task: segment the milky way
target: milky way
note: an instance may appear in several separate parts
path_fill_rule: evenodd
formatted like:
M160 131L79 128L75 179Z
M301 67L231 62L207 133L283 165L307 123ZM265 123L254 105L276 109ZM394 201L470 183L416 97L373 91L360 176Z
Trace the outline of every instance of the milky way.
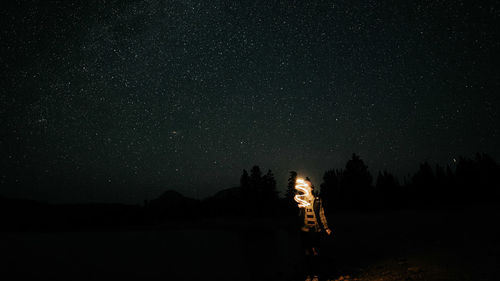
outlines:
M373 174L385 168L400 176L415 171L421 161L451 165L454 158L484 151L499 160L499 37L500 7L498 3L470 4L458 1L415 1L411 4L385 1L242 1L185 1L46 1L24 1L1 9L1 86L1 194L59 202L86 202L90 201L140 203L172 188L192 197L201 198L221 189L238 185L240 172L256 164L264 170L272 169L283 191L289 170L296 170L319 186L324 170L343 167L353 152L359 154Z

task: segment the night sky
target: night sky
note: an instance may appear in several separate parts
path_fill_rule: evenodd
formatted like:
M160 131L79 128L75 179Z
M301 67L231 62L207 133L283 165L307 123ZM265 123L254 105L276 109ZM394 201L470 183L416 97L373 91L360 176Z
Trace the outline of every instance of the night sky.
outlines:
M485 152L500 161L499 109L500 105L500 4L494 2L428 1L256 1L152 1L11 1L0 8L0 195L57 202L112 202L137 203L156 197L169 188L191 197L204 198L219 190L238 185L242 170L257 164L265 171L271 168L282 191L291 169L310 177L318 187L324 170L343 167L353 152L359 154L374 175L385 168L401 177L416 170L420 162L450 164L460 155L471 157L476 152Z

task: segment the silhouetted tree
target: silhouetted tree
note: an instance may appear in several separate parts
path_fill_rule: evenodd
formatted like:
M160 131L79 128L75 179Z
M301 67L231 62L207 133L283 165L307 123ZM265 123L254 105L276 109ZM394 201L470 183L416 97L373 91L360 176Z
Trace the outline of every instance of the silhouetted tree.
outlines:
M242 187L247 185L247 178L248 180L248 187L244 193L246 205L250 213L259 216L272 214L279 207L278 196L278 192L276 186L276 181L271 170L269 170L264 177L258 165L254 165L251 170L248 179L245 174L243 174L241 180Z
M456 187L456 176L450 165L447 165L444 172L444 180L440 170L436 167L436 175L438 179L438 185L440 185L441 194L441 198L440 198L442 205L449 206L450 204L454 204L458 202L457 192Z
M252 192L250 184L250 176L249 176L247 171L244 169L240 178L240 186L242 195L240 208L242 209L241 211L243 214L250 215L252 207L250 206L252 205L251 198L251 194Z
M270 169L269 169L267 173L262 177L262 189L261 196L262 202L264 206L267 210L266 213L274 215L278 209L279 205L279 200L278 193L276 185L276 181L274 175Z
M295 187L297 176L297 172L295 171L290 171L290 175L287 182L287 187L285 195L285 203L286 213L292 215L296 215L298 210L298 208L297 204L294 199L295 193Z
M397 178L390 173L385 170L382 172L379 171L375 186L379 196L380 202L385 208L396 208L400 206L402 198L400 190L399 182L398 182Z
M368 170L368 168L360 158L359 156L353 153L351 159L346 164L341 183L341 187L345 195L346 202L359 209L363 209L371 207L370 199L373 194L372 181L372 177Z
M458 159L456 167L456 182L455 193L456 203L462 205L471 203L471 199L473 199L473 194L477 192L477 187L475 184L475 178L478 173L476 170L476 166L473 160L471 159L460 156Z
M240 178L240 187L243 189L248 189L250 184L250 179L247 171L244 169Z
M456 185L456 202L462 205L467 204L476 203L484 201L495 201L499 200L498 191L500 188L500 181L498 177L500 173L499 165L489 156L483 153L477 153L474 159L460 157L457 162L455 178Z
M419 169L412 178L412 193L413 202L418 205L425 206L433 205L436 201L437 196L436 183L434 173L430 165L427 161L420 164Z
M263 193L264 197L269 198L269 200L274 201L278 199L278 193L276 185L276 181L274 177L274 175L270 169L269 169L267 173L262 177Z
M295 185L297 177L297 172L293 171L290 171L290 175L288 179L287 187L285 196L291 204L295 205L294 201L295 191Z
M478 195L477 199L487 201L497 201L499 193L500 186L500 182L499 178L500 174L500 167L497 162L488 155L484 153L477 153L475 159L477 167L476 172L477 170L476 180L478 191L477 193Z
M435 200L436 206L442 206L447 204L448 202L447 194L448 194L447 184L448 180L446 175L445 168L441 166L438 164L436 164L435 171L435 181L434 185L436 197Z
M432 183L434 179L434 174L430 165L428 162L425 162L420 164L419 169L413 177L413 182L418 185L427 185L432 184Z
M250 204L248 207L249 208L249 212L253 215L261 216L265 212L264 207L265 209L265 203L263 199L262 177L262 173L259 166L255 165L250 169L249 188L250 193L247 196L247 200L249 200Z
M322 199L324 207L326 212L331 212L335 208L341 208L342 200L342 195L340 186L340 182L342 177L342 172L343 171L339 170L332 169L325 172L323 176L323 182L320 186L320 196Z
M262 173L259 167L260 166L255 165L251 168L249 182L251 190L254 192L261 186L262 180Z

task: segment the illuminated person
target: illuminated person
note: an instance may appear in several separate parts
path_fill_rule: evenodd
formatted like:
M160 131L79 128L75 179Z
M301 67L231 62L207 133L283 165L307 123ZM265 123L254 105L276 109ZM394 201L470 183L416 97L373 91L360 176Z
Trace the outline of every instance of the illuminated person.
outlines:
M300 229L300 234L302 245L309 263L312 263L312 258L318 256L319 252L318 252L320 236L323 230L327 235L331 235L332 231L328 226L323 206L320 198L314 196L313 187L310 181L297 178L295 187L297 191L297 194L294 199L298 203L300 209L299 214L301 218L302 227Z

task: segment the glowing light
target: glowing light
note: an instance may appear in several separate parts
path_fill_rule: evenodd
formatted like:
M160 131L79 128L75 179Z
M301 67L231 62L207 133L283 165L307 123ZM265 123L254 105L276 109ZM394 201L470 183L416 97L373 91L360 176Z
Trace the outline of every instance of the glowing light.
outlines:
M294 199L298 204L299 202L298 207L300 208L304 208L312 205L306 200L311 198L311 187L304 179L298 178L296 180L295 188L298 192L299 193L295 195Z

